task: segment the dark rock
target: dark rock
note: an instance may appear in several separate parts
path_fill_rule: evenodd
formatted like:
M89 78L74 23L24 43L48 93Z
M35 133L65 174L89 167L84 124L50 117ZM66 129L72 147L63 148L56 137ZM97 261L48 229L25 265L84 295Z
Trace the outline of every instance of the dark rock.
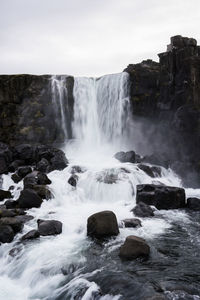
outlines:
M149 176L153 178L158 177L162 176L161 175L161 168L157 166L151 166L143 164L140 164L137 166Z
M141 227L142 225L140 220L135 218L129 218L131 219L126 219L122 220L123 223L125 228L130 228Z
M8 170L10 172L15 172L18 168L19 167L25 165L25 161L23 160L16 160L14 161L9 165Z
M19 208L27 208L27 209L31 208L36 207L36 208L41 206L42 202L42 200L34 190L30 189L25 189L21 192L20 196L17 201L18 201Z
M7 200L5 203L6 208L9 209L13 209L18 207L18 201L14 200Z
M38 195L40 197L43 199L44 199L48 200L53 198L53 195L46 185L34 185L32 188Z
M122 152L117 152L114 156L116 159L123 163L128 162L135 163L136 161L136 155L134 151L130 151L126 152L120 151Z
M40 232L39 234L38 230L32 230L30 231L24 235L22 236L21 240L30 240L38 238L40 236Z
M128 236L125 241L125 243L121 246L119 256L124 259L131 260L140 257L148 258L148 257L150 253L150 248L144 239L134 236Z
M15 187L13 185L9 187L9 191L11 191L15 189Z
M51 167L50 165L50 171L57 170L62 170L67 167L68 163L68 161L63 151L58 149L54 149L54 155L50 160Z
M87 221L87 235L94 238L104 238L112 236L115 236L119 234L119 231L117 221L115 214L111 211L104 211L97 213L90 216Z
M83 173L87 170L86 169L82 167L77 165L78 166L72 166L71 168L71 172L72 174L79 173Z
M22 179L18 174L14 173L14 175L13 173L11 177L15 184L16 183L17 183L21 181Z
M139 217L150 217L154 216L154 213L152 208L148 205L142 202L141 202L137 204L132 210L135 215Z
M23 223L29 222L30 220L34 219L34 217L30 215L19 215L15 217L17 220Z
M158 209L176 209L185 207L185 190L182 188L168 186L164 186L148 184L144 184L142 185L137 185L137 188L136 203L138 203L142 202L148 205L152 205L156 207Z
M35 161L35 147L29 144L21 144L15 147L16 154L15 155L15 157L19 160L24 160L26 164L30 164L30 165L34 163Z
M9 243L13 241L14 237L14 232L11 226L7 225L0 225L0 242L3 243Z
M27 175L32 172L32 168L28 166L24 166L26 167L22 167L18 168L17 173L18 176L22 178L23 178Z
M188 198L187 201L186 208L188 208L192 210L199 211L200 211L200 199L198 198L192 197L194 198Z
M0 143L0 174L7 174L8 172L8 167L11 162L12 162L13 158L13 154L11 148L7 145L1 142Z
M40 235L45 236L52 235L56 235L62 233L62 223L60 221L52 220L40 220L40 219L37 221L38 225L38 230L40 234Z
M0 229L1 227L2 226L7 225L11 227L12 227L12 228L14 232L15 233L16 233L20 232L23 228L23 222L19 219L16 217L5 217L0 219Z
M71 178L68 179L68 183L74 187L76 187L78 179L78 176L77 175L73 175L69 177Z
M48 173L48 172L50 169L50 165L47 159L46 158L42 158L37 164L36 166L36 170L37 170L44 173Z
M16 210L8 209L0 209L0 218L7 217L14 217L18 214L14 211Z
M32 188L36 185L42 185L51 184L51 180L48 178L46 174L36 171L33 171L33 172L29 174L26 177L25 175L24 182L24 187L27 188Z
M12 198L12 193L11 195L10 191L1 190L0 188L0 201L3 201L5 199Z

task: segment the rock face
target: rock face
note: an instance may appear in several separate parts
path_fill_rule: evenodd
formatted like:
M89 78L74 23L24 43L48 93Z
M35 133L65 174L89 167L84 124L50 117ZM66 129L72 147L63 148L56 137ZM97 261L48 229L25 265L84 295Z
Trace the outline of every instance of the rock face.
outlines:
M21 142L53 144L55 142L64 142L64 137L60 121L60 115L53 102L52 81L50 75L45 75L39 76L22 74L24 75L0 75L0 141L10 144L17 144ZM73 115L73 89L74 79L70 76L66 76L62 81L68 92L65 101L68 105L66 115L67 115L68 131L69 139L71 136L71 119Z
M153 153L157 152L162 157L161 164L166 162L184 179L184 185L191 186L199 186L200 182L200 163L200 154L198 150L200 146L200 139L199 141L200 130L200 48L195 39L178 36L171 37L171 42L166 52L159 54L159 63L149 60L143 61L142 63L130 65L124 70L130 74L131 89L130 91L132 112L136 128L138 124L141 131L139 136L134 137L138 143L138 149L136 146L136 151L145 155L150 151Z
M90 216L87 221L87 235L93 238L102 239L100 238L105 238L118 235L119 233L119 231L117 221L115 214L111 211L103 211L98 213L97 213Z
M148 205L152 205L156 207L158 209L173 209L184 208L186 204L185 191L183 188L179 188L175 187L158 185L146 184L142 184L144 185L137 185L136 203L144 203Z
M52 220L40 220L40 219L37 221L38 225L38 231L40 235L45 236L52 235L56 235L62 233L62 223L60 221Z
M149 256L150 252L150 248L144 239L134 236L128 236L125 241L125 243L121 246L119 256L124 259L130 260L135 259L139 257L143 257L146 258Z

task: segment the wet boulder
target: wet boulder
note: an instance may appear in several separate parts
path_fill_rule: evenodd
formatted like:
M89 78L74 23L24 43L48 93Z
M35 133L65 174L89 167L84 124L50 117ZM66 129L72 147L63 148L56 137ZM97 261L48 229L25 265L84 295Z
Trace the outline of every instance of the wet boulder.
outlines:
M123 223L125 228L132 228L141 227L142 225L140 220L136 218L128 218L130 219L126 219L122 220Z
M2 200L12 198L12 195L10 191L7 191L0 189L0 201L4 201Z
M13 173L15 174L12 174L11 179L15 182L13 183L17 183L21 181L22 179L17 173Z
M37 238L41 235L40 234L38 230L32 230L30 231L24 235L23 235L21 239L22 241L27 240L32 240Z
M148 205L142 202L138 203L132 210L132 211L136 216L141 217L150 217L154 216L154 213L152 208Z
M38 195L40 197L43 199L48 200L53 198L53 195L46 185L34 185L32 188Z
M157 166L151 166L144 164L138 164L139 169L140 169L144 172L149 176L153 178L158 177L162 176L161 175L161 168Z
M18 201L14 200L6 200L8 201L4 201L6 202L4 203L6 207L6 209L13 209L18 207Z
M93 214L89 217L87 221L87 235L93 238L97 238L97 239L109 237L111 236L115 236L119 234L119 230L116 215L111 211L104 211Z
M53 151L53 156L50 160L50 171L58 170L62 170L66 168L68 164L68 161L63 151L62 150L53 148L52 153Z
M156 207L158 209L173 209L184 208L185 206L186 200L185 195L185 191L183 188L167 186L148 184L143 184L141 185L137 185L136 203L138 203L142 202L148 205L152 205Z
M0 227L3 226L7 226L7 225L11 227L13 230L15 234L19 232L23 229L23 225L24 226L22 221L16 217L5 217L0 219Z
M130 260L135 259L139 257L148 258L148 257L150 253L150 248L148 244L147 244L145 240L139 237L131 235L127 237L123 245L121 246L119 256L124 259Z
M11 226L7 225L0 225L0 242L3 243L9 243L13 241L14 237L14 235L15 235L13 230Z
M35 207L37 208L41 206L42 202L42 198L38 196L38 195L34 190L26 188L22 191L21 192L19 197L17 201L18 201L18 204L19 208L23 208L27 209Z
M13 217L17 215L17 214L13 209L9 209L3 208L1 209L0 210L0 218L7 217Z
M136 153L134 151L130 151L126 152L120 151L122 152L117 152L114 156L116 159L123 163L127 162L134 163L136 162Z
M192 198L188 198L187 201L186 208L196 211L200 211L200 200L199 198L191 197Z
M36 185L42 185L51 184L51 180L47 177L47 175L41 172L35 171L34 171L30 173L26 176L25 175L24 182L24 187L27 188L32 188Z
M69 177L71 178L68 179L68 182L71 186L76 187L78 180L78 176L77 175L73 175Z
M50 165L47 159L46 158L42 158L37 164L36 166L36 170L37 170L44 173L48 173L50 169Z
M44 236L53 235L57 235L61 233L62 233L62 223L60 221L54 220L44 220L38 219L40 220L37 220L38 227L38 231L40 235Z
M8 170L10 172L14 172L21 166L25 165L25 161L23 160L16 160L14 161L9 165Z
M30 165L34 163L36 158L35 149L35 147L29 144L20 144L15 147L15 158L18 160L24 160L26 165L27 164Z
M21 176L21 180L23 178L27 175L32 172L32 168L29 166L25 166L23 167L19 167L17 171L17 174L20 178Z

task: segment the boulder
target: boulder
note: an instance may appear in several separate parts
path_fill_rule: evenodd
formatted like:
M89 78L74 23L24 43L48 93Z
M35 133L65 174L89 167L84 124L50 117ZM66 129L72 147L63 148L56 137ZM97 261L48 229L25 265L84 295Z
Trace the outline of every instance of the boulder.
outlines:
M42 185L51 184L51 180L48 178L46 174L36 171L34 171L30 173L26 176L25 175L24 182L24 187L27 188L32 188L36 185Z
M148 205L152 205L154 206L158 209L176 209L185 207L186 198L185 197L185 191L183 188L167 186L148 184L143 184L141 185L137 185L136 203L138 203L142 202Z
M21 240L30 240L38 238L40 235L39 231L37 230L33 230L29 231L29 232L22 236Z
M114 156L116 159L123 163L127 162L134 163L136 162L136 153L134 151L130 151L126 152L120 151L122 152L117 152Z
M68 164L68 161L63 151L62 150L53 148L52 153L53 151L53 156L50 160L50 170L48 171L61 170L62 170L66 168Z
M148 205L142 202L141 202L137 204L132 210L135 215L139 217L150 217L154 216L154 213L152 208Z
M200 211L200 200L199 198L191 197L193 198L188 198L187 201L186 208L188 208L192 210L199 211Z
M0 218L9 217L14 217L18 214L14 211L16 210L10 209L9 209L3 208L5 209L0 209Z
M17 183L21 181L23 179L16 173L14 173L14 175L13 173L11 177L15 184L16 183Z
M7 225L0 225L0 242L3 243L9 243L13 241L14 237L14 235L15 235L13 230L11 226Z
M4 201L6 202L4 203L6 207L6 209L13 209L18 207L18 201L14 200L6 200L8 201Z
M27 209L35 207L37 208L41 206L42 202L42 198L38 196L38 195L34 190L25 188L27 189L22 190L19 197L17 201L18 201L18 204L19 208L25 208Z
M12 198L12 195L10 191L7 191L0 189L0 201L3 201L5 199Z
M48 172L50 169L50 165L47 159L46 158L42 158L37 164L36 166L36 170L37 170L44 173L48 173Z
M68 183L74 187L76 187L78 179L78 176L77 175L73 175L69 177L71 178L68 179Z
M32 168L29 166L26 166L18 168L17 173L18 176L22 178L23 178L27 175L32 172Z
M19 167L25 165L25 161L23 160L16 160L14 161L9 165L8 170L10 172L15 172L18 168Z
M29 144L20 144L15 147L15 158L19 160L23 160L26 162L24 163L30 165L33 164L35 161L36 156L35 153L35 147Z
M103 211L94 214L89 217L87 221L87 235L91 237L99 239L100 238L104 238L118 235L119 233L118 225L116 215L111 211Z
M34 185L32 188L38 195L40 197L43 199L48 200L53 198L53 196L51 192L46 185Z
M38 231L40 235L44 236L53 235L57 235L61 233L62 233L62 223L60 221L54 220L44 220L38 219L40 220L37 220L38 227Z
M151 166L143 164L138 164L138 167L143 171L149 176L153 178L158 177L162 176L161 175L161 168L157 166Z
M11 227L13 229L14 233L16 233L20 232L23 228L23 226L24 226L22 221L16 217L4 217L0 219L0 227L5 225L5 226L7 225Z
M131 219L126 219L122 220L123 223L125 228L130 228L141 227L142 225L140 220L136 218L129 218Z
M150 248L144 239L140 238L136 236L131 235L126 238L125 243L121 246L119 256L124 259L131 260L140 257L148 258L148 257L150 253Z

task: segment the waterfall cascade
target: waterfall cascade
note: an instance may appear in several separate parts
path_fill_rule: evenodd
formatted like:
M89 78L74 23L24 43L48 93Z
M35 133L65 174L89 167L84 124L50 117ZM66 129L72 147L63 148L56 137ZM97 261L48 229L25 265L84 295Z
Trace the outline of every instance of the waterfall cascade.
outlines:
M199 286L197 282L199 277L198 270L200 243L198 239L192 237L197 224L183 211L155 211L155 218L141 218L142 227L136 228L123 228L122 219L134 217L131 210L135 205L136 184L149 183L173 186L181 186L181 181L171 170L167 170L161 167L161 174L153 178L140 169L137 164L127 163L121 163L114 158L113 144L118 151L123 150L126 135L128 99L128 76L124 73L97 78L76 78L74 86L74 109L73 134L78 143L66 145L66 155L69 160L69 166L62 171L54 171L48 174L52 182L50 188L55 198L43 202L40 208L31 208L28 213L35 218L26 223L22 232L18 233L12 243L0 245L0 299L17 300L135 300L153 299L157 291L162 290L161 286L164 281L165 293L167 299L200 299L195 293L189 298L181 294L182 298L178 298L177 293L168 291L168 287L171 282L179 282L181 277L190 288ZM116 214L120 229L120 233L117 237L106 242L97 244L87 238L86 230L87 218L92 214L104 210L111 210ZM125 263L119 259L119 249L128 235L135 235L145 238L152 248L150 260L146 262L139 260L132 262ZM52 80L52 98L61 123L63 132L67 138L67 126L65 76L54 76ZM36 240L25 242L19 242L22 235L36 228L36 219L52 220L60 220L63 224L63 233L56 236L42 236ZM17 199L20 191L23 187L23 182L14 183L9 174L3 176L3 189L7 190L12 185L13 199ZM68 178L78 169L76 173L78 180L76 188L68 184ZM191 189L186 190L187 196L194 196L200 192ZM186 243L191 246L185 250ZM108 152L107 144L112 147Z

